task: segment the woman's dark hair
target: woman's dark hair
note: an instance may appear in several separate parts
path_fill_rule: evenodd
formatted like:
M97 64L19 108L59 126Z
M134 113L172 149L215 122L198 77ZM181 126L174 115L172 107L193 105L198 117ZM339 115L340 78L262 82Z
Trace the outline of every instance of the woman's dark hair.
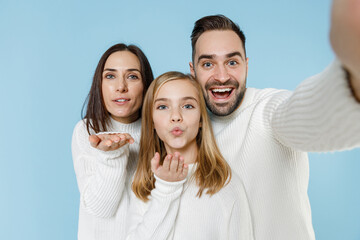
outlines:
M145 95L147 89L154 78L150 64L147 58L140 48L134 45L127 45L120 43L122 44L117 44L109 48L101 57L97 66L94 74L91 88L86 100L85 101L82 110L82 117L85 121L88 133L90 134L90 128L96 133L106 131L110 123L110 116L105 106L102 93L102 77L104 66L109 56L114 53L120 51L128 51L136 55L140 63L140 68L142 80L144 86L144 90L143 95ZM86 113L83 117L84 110L86 106ZM141 107L139 111L141 115Z

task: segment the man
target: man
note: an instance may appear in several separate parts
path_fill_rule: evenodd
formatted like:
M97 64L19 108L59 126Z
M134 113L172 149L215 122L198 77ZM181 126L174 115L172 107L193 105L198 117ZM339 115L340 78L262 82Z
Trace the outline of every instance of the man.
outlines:
M190 68L192 75L196 77L203 89L208 108L211 112L212 123L219 147L235 173L241 177L245 185L253 219L255 239L302 239L315 239L311 217L311 211L307 192L309 173L307 151L329 151L349 149L360 146L360 22L358 18L360 11L360 1L350 0L338 0L333 3L331 32L330 37L333 48L338 58L323 72L301 83L294 92L271 89L260 89L246 88L246 80L248 69L248 60L245 49L245 37L241 30L229 19L221 15L204 17L196 22L191 36L193 53Z

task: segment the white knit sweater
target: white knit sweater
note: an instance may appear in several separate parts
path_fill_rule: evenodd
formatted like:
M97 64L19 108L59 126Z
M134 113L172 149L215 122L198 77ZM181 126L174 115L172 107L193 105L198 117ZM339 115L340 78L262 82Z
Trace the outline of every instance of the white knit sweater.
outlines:
M199 189L195 182L194 178L191 177L196 169L196 165L190 164L187 180L184 184L180 183L168 183L157 178L156 183L156 188L153 190L149 201L145 203L138 199L131 193L130 202L129 234L127 240L133 240L137 239L148 240L163 240L161 239L188 240L253 240L253 234L252 224L249 206L244 187L239 177L235 173L229 184L224 187L218 192L211 196L204 191L200 198L196 196ZM163 193L162 198L154 199L153 192L156 189L160 189ZM169 184L172 184L173 189L169 189ZM171 192L175 193L177 190L178 194L171 194ZM165 187L169 190L164 191Z
M135 144L128 144L118 150L106 152L90 147L88 136L84 122L80 121L76 126L73 134L72 147L74 166L80 192L80 206L78 236L78 240L99 240L126 239L130 240L147 239L159 240L166 239L253 239L253 232L250 211L245 191L240 179L234 173L231 182L212 197L204 193L200 199L195 197L198 189L194 183L190 184L182 182L170 183L157 179L155 187L151 193L151 200L146 204L136 198L131 189L131 180L135 169L138 156L140 132L140 120L132 124L122 124L112 120L112 126L108 131L115 132L126 132L131 134L135 140ZM193 173L190 166L188 178Z
M293 93L287 91L271 89L260 90L251 88L247 89L244 100L239 108L229 116L221 117L211 115L214 130L219 148L234 172L238 174L244 183L249 202L254 225L255 238L259 240L303 240L315 238L312 223L310 206L307 192L308 188L309 170L307 151L329 151L349 149L360 146L360 105L355 100L351 93L339 62L335 61L323 72L301 83Z
M78 240L113 240L125 239L127 215L129 197L128 190L130 187L130 179L134 172L138 158L140 133L141 127L141 119L131 124L122 124L112 119L109 131L129 133L134 139L135 143L126 145L118 150L105 152L91 147L89 140L89 135L86 130L84 122L80 121L75 127L72 140L72 150L74 166L80 193L80 206L79 215Z

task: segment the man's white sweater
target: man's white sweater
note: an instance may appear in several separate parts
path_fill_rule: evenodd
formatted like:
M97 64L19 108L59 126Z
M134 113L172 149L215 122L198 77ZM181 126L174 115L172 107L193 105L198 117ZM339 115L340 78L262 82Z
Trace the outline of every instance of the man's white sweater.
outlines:
M312 223L310 206L307 192L308 188L309 170L307 151L332 151L349 149L360 146L360 104L356 102L352 95L344 74L339 62L334 62L323 72L303 82L292 92L282 90L266 89L261 90L248 88L242 103L238 109L230 115L223 117L211 115L212 123L218 146L234 172L238 174L244 183L250 206L254 226L255 238L263 240L303 240L315 238Z

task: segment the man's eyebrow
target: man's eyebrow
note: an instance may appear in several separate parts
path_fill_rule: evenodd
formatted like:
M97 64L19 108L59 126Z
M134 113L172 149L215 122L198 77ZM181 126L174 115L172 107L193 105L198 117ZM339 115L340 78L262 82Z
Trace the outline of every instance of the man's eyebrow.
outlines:
M225 58L230 58L235 56L239 56L240 58L244 60L243 56L242 55L239 51L234 51L236 52L232 52L225 55L227 57ZM202 54L204 55L200 55L198 58L198 62L202 59L214 59L216 55L214 53L213 55L207 54Z
M212 59L216 56L215 55L211 55L203 54L204 55L200 55L197 60L198 63L201 59Z
M243 61L244 59L242 55L239 51L235 51L237 52L233 52L226 55L227 58L232 58L230 57L239 56Z

